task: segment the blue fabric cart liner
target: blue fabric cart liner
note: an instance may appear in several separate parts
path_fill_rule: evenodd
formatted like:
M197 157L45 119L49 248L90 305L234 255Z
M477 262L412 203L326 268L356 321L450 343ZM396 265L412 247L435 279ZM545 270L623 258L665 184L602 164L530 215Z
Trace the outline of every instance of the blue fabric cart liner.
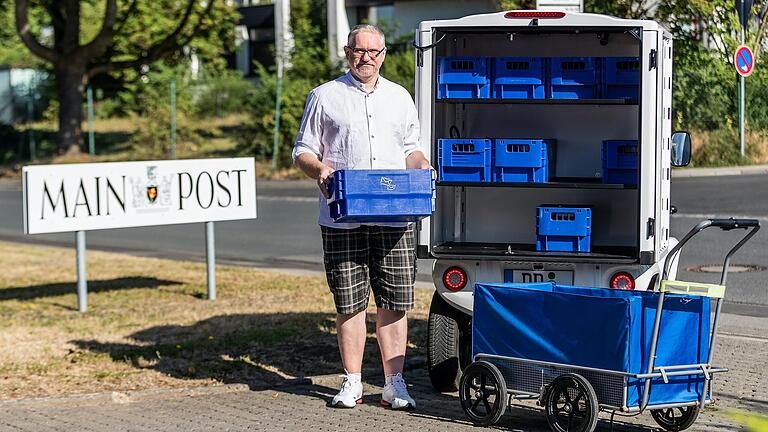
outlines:
M472 339L473 354L487 354L610 370L635 374L646 372L659 293L558 285L553 283L479 283L475 285ZM707 297L667 294L664 303L655 366L667 366L706 363L709 345L710 319L710 303ZM661 378L652 380L650 404L690 402L700 398L704 380L702 375L669 377L670 382L666 385ZM638 407L642 399L644 380L628 378L627 407Z

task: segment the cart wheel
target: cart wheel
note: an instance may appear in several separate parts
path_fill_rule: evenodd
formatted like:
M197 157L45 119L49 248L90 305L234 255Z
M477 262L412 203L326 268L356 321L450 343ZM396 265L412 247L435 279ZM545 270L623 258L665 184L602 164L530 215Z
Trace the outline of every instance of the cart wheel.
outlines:
M682 431L690 427L696 420L700 411L698 406L684 406L686 407L664 408L666 409L651 410L651 414L653 418L659 426L668 431Z
M593 388L587 380L578 374L565 374L558 377L550 384L545 397L545 404L547 420L551 430L555 432L591 432L596 428L598 417L598 404L597 397Z
M462 407L467 416L475 425L488 426L495 424L505 412L507 404L507 397L506 384L502 375L496 366L484 361L477 361L469 365L464 371L460 383L459 394Z

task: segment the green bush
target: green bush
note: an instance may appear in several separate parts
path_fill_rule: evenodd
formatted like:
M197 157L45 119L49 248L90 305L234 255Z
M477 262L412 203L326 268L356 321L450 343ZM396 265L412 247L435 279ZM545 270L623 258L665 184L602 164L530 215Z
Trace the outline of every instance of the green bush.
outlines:
M197 116L214 116L219 117L229 114L242 112L246 109L248 102L254 95L255 85L242 77L238 71L226 71L203 80L195 88L193 99Z

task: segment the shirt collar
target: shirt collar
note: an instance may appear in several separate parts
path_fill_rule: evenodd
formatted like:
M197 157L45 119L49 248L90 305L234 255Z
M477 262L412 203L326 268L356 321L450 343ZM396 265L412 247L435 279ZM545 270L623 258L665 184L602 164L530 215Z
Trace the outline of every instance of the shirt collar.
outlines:
M372 90L369 92L365 89L364 84L360 82L352 75L351 71L348 71L345 76L348 84L356 88L365 93L372 93L378 89L381 84L386 80L380 75L379 76Z

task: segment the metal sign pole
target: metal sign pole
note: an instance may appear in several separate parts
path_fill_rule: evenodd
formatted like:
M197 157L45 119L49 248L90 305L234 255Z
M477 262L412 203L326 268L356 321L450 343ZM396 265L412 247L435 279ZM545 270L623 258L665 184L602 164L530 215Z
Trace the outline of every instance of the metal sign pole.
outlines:
M85 238L85 231L77 231L75 235L76 239L76 252L77 274L77 285L78 307L78 312L85 312L87 309L87 289L86 266L86 262L85 251L86 247Z
M89 155L93 156L95 153L94 126L93 122L94 122L93 95L92 86L89 84L87 87L87 105L88 127L88 135Z
M205 222L206 238L206 252L207 274L208 298L210 300L216 300L215 260L215 247L214 226L214 222Z
M740 81L739 104L739 120L740 142L740 156L743 161L745 154L745 85L745 79L744 75L740 74L739 76ZM741 37L740 35L741 42L742 47L745 42L745 35L746 29L742 25Z

